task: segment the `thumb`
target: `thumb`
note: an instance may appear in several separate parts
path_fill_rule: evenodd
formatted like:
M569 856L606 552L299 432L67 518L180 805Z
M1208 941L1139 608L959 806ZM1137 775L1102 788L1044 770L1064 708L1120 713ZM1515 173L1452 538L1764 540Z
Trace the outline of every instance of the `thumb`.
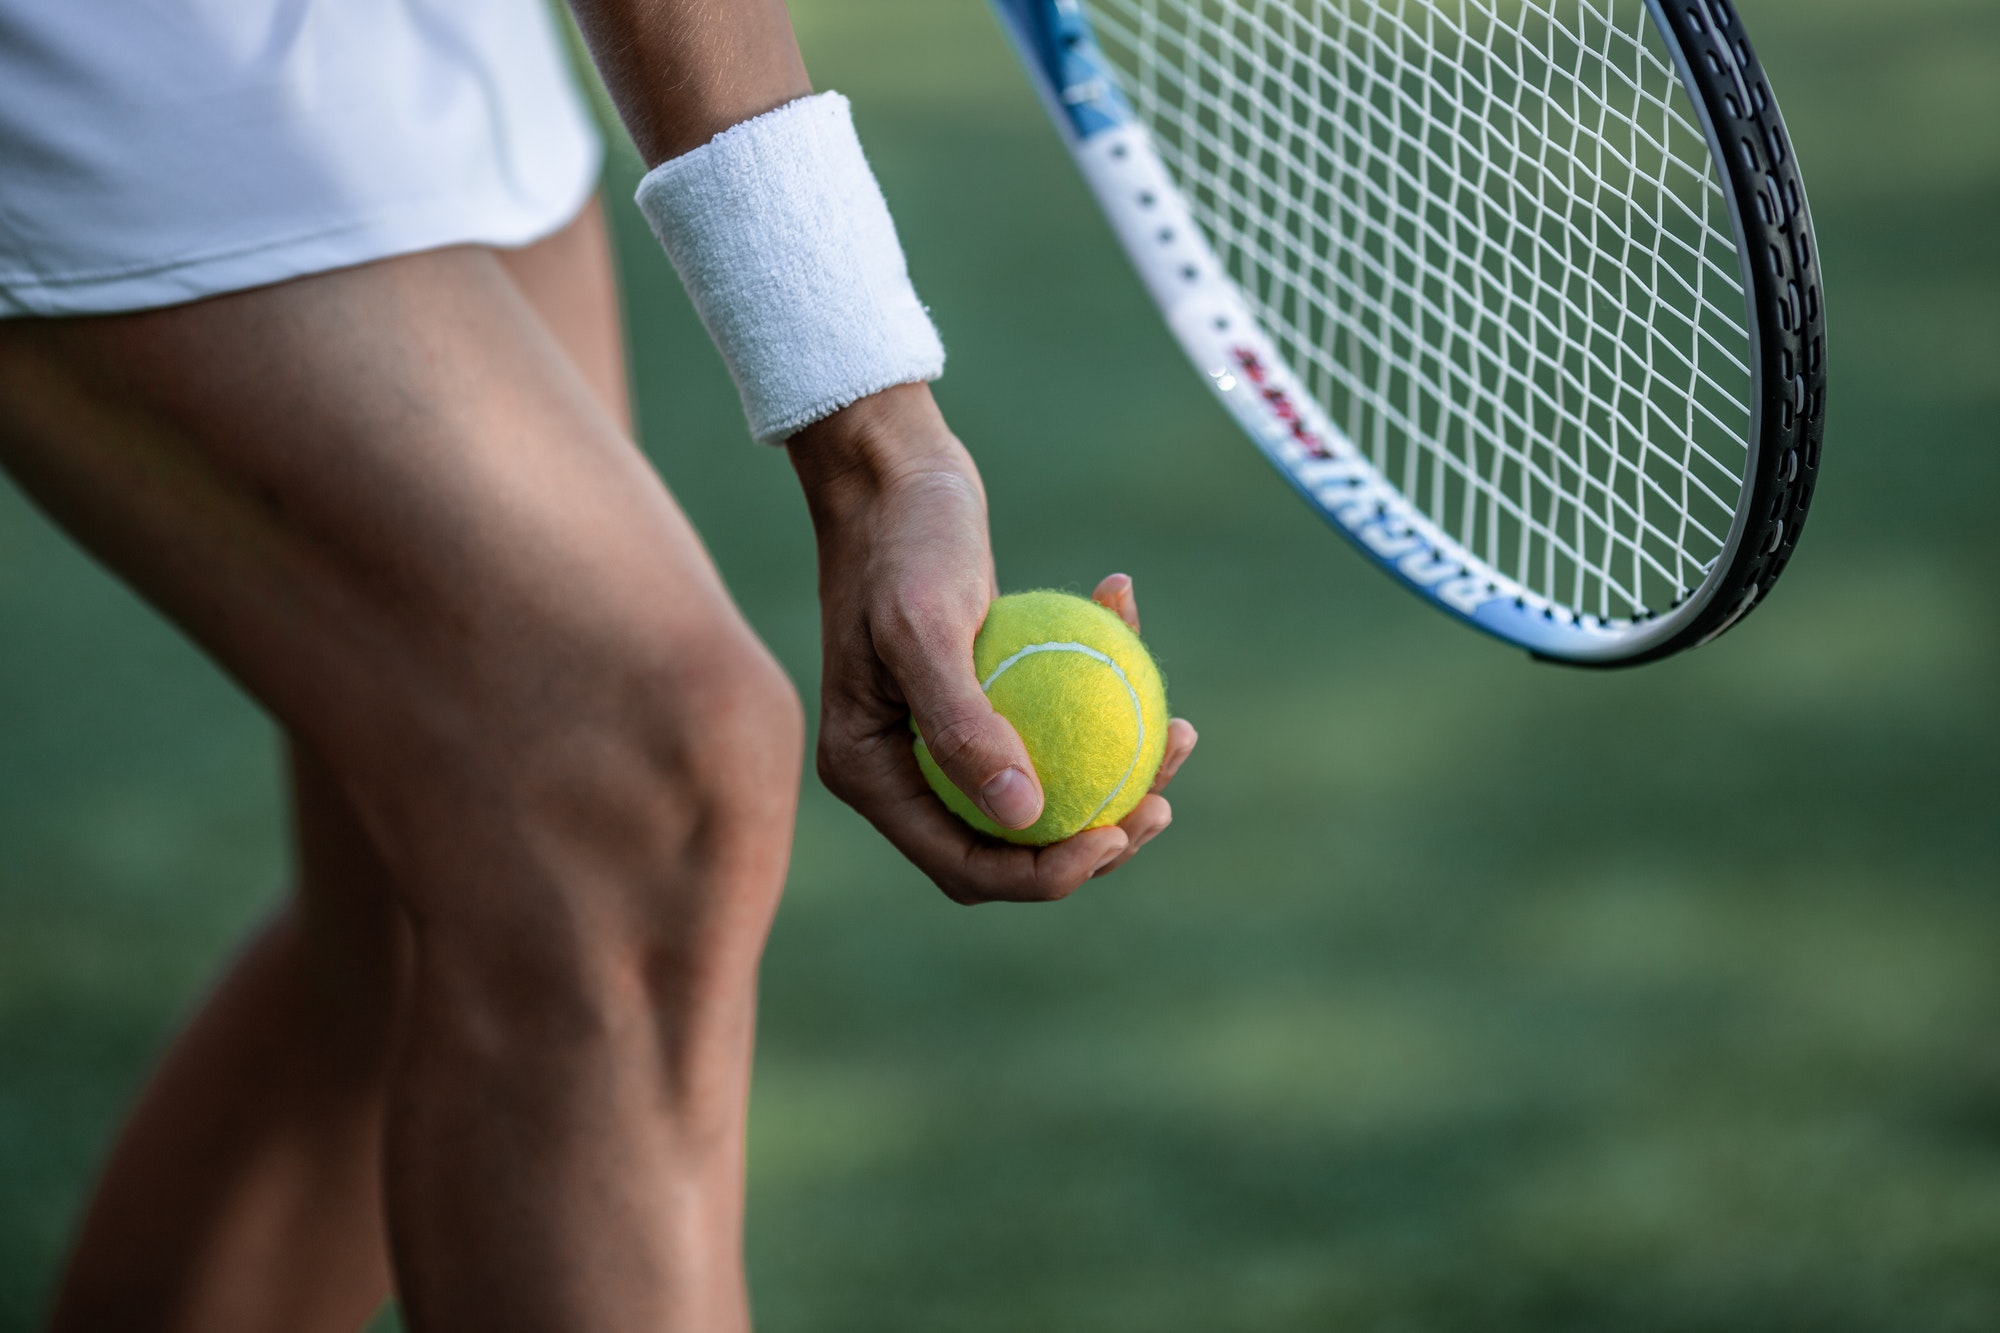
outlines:
M1001 827L1025 828L1041 817L1043 792L1022 740L1009 722L992 708L975 675L969 643L946 648L895 655L902 660L883 658L902 691L932 759L958 789Z

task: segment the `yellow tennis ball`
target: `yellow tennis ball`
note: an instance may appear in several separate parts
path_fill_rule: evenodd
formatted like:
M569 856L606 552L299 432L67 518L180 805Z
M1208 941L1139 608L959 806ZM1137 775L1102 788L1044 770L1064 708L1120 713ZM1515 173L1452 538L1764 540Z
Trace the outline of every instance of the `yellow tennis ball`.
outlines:
M914 743L916 758L932 789L963 820L986 834L1022 844L1045 846L1087 829L1115 824L1132 810L1150 788L1164 755L1168 715L1163 678L1140 639L1115 612L1086 599L1052 590L1007 595L993 602L974 644L974 668L991 703L1019 732L1044 790L1042 817L1025 829L1005 829L992 822L937 768L920 734Z

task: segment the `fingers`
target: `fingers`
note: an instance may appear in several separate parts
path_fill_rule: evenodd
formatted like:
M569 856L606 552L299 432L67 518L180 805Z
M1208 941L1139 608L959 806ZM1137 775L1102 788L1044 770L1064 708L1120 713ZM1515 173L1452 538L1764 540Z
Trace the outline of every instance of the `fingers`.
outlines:
M971 644L978 622L953 630L947 614L913 616L904 632L887 634L880 646L882 659L904 697L933 760L949 779L998 825L1023 829L1040 817L1044 796L1026 749L1011 724L992 708L974 672Z
M973 670L971 647L978 625L968 597L906 595L897 600L892 624L878 620L866 648L856 648L877 661L880 685L860 688L859 675L830 668L818 766L826 785L863 815L956 903L1047 902L1064 899L1090 879L1120 867L1173 822L1172 808L1159 792L1171 781L1198 742L1194 728L1181 718L1170 721L1162 764L1147 797L1116 827L1089 830L1047 848L1022 847L986 837L961 822L935 797L916 762L900 704L905 701L938 767L998 824L1023 828L1040 816L1041 788L1017 732L990 705ZM1117 573L1100 582L1092 596L1137 630L1138 613L1130 577Z
M1160 792L1171 782L1198 742L1199 736L1192 724L1181 718L1173 718L1169 723L1166 746L1161 765L1149 791Z
M962 903L985 901L1055 901L1068 896L1084 879L1101 878L1122 867L1173 823L1172 805L1159 793L1173 780L1198 743L1199 733L1186 719L1175 718L1170 721L1163 760L1147 796L1115 828L1125 835L1123 845L1112 851L1110 841L1099 836L1113 830L1092 830L1051 847L1036 849L1036 864L1028 870L1016 863L1021 849L974 837L975 847L960 863L972 877L953 886L938 880L949 896ZM947 842L969 831L947 814ZM994 886L983 891L970 886L989 883Z
M1116 612L1136 634L1140 627L1133 581L1130 576L1122 573L1114 573L1102 579L1093 592L1091 600Z
M1198 742L1198 733L1185 719L1175 718L1169 724L1166 748L1161 765L1148 794L1120 824L1129 839L1126 849L1118 856L1095 872L1097 876L1107 875L1121 867L1170 825L1173 817L1170 805L1159 793L1170 783Z
M962 823L940 803L923 778L902 729L879 733L862 745L835 750L823 732L819 771L829 787L852 805L956 903L971 905L986 902L1053 902L1067 897L1085 882L1119 868L1172 823L1172 807L1158 793L1196 745L1196 733L1183 719L1175 719L1169 727L1167 753L1152 792L1116 827L1088 830L1063 842L1040 848L1022 847L987 838Z
M1090 830L1047 847L1027 848L976 838L964 864L968 884L978 886L970 897L946 887L947 895L966 904L986 901L1047 902L1061 900L1123 858L1129 852L1130 838L1121 827Z
M855 808L953 901L968 905L991 901L1044 902L1064 899L1129 846L1129 836L1120 828L1096 829L1046 848L1016 846L991 839L964 824L939 801L917 765L907 724L900 714L889 720L864 705L843 688L828 694L817 759L820 777L834 794Z
M1119 855L1097 869L1093 877L1102 877L1120 868L1170 825L1173 817L1170 805L1165 798L1155 793L1143 797L1139 805L1117 826L1127 834L1127 845Z
M874 772L858 772L861 788L850 802L953 901L965 905L999 901L1050 902L1064 899L1094 875L1125 855L1131 838L1121 827L1091 830L1060 843L1038 848L1008 844L982 836L952 815L929 788L911 756L905 770L879 761ZM885 749L878 759L889 759Z

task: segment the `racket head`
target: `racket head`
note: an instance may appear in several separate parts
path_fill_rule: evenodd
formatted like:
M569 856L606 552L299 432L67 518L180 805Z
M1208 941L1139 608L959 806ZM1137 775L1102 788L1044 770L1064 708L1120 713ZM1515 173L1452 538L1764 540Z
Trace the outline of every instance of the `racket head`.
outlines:
M1606 667L1651 661L1714 638L1758 605L1792 558L1817 480L1827 384L1819 259L1796 157L1761 63L1728 0L1441 0L1418 8L1429 28L1364 0L993 0L1063 137L1176 338L1225 408L1304 498L1384 571L1449 614L1547 660ZM1622 166L1625 184L1656 184L1651 211L1604 184ZM1494 247L1479 229L1519 224L1510 207L1539 226ZM1468 281L1396 284L1391 268L1423 274L1427 264ZM1512 129L1512 141L1473 138L1483 117ZM1433 134L1434 102L1451 103L1449 133ZM1629 143L1589 128L1591 104ZM1541 98L1540 130L1520 112Z

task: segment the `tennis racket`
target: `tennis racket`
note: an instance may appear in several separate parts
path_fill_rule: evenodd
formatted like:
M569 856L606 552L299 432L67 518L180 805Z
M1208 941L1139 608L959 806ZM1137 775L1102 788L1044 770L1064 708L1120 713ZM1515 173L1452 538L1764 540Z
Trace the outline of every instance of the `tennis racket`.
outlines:
M1387 573L1449 614L1546 659L1603 667L1651 661L1717 637L1763 600L1793 555L1818 477L1826 385L1820 266L1794 151L1764 72L1729 0L993 0L1065 141L1176 338L1228 412L1299 492Z

